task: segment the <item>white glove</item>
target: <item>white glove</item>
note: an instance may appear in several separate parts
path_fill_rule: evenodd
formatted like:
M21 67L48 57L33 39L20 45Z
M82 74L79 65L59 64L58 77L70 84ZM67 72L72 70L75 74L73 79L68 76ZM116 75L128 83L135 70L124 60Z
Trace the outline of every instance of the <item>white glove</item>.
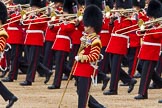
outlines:
M78 61L80 60L79 56L75 56L75 60Z

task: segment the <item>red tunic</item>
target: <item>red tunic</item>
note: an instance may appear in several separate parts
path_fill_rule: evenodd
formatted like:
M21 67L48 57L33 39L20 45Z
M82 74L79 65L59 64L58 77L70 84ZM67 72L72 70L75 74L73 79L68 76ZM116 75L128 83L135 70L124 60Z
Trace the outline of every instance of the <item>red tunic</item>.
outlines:
M63 51L70 52L70 47L71 41L70 36L69 36L74 29L75 29L75 25L72 23L64 24L63 22L60 26L60 27L56 36L56 38L53 44L52 49L55 50Z
M81 38L83 34L81 33L84 31L84 27L82 22L81 21L78 27L75 27L75 29L70 35L70 36L72 40L72 44L80 44L81 43L80 38Z
M19 13L17 14L15 13L10 16L11 18L10 22L8 23L10 23L7 28L7 30L9 37L7 40L7 43L12 44L24 44L24 38L25 40L24 33L24 29L23 31L21 24L20 26L20 21L19 20L21 17ZM17 22L14 22L15 21Z
M49 19L45 18L36 18L36 19L29 21L31 20L27 21L29 24L28 29L26 31L27 35L26 33L25 43L24 41L25 45L43 46L44 40L45 42L44 32L47 27L47 22L43 22ZM41 22L43 23L33 24L31 23L36 23L37 22Z
M103 47L106 47L109 41L111 34L109 27L109 25L110 19L106 18L104 18L103 21L102 29L99 35L100 35L101 42Z
M127 53L127 51L129 47L129 38L128 34L124 35L121 34L121 33L129 31L129 29L123 30L120 32L116 33L116 31L121 29L132 25L131 19L130 21L128 18L128 20L125 18L123 17L122 16L120 21L116 20L114 23L114 27L112 32L111 37L106 49L106 52L110 53L119 54L126 55Z
M54 42L54 41L56 37L56 35L59 29L59 26L54 26L54 28L50 29L48 26L46 30L45 41L49 41Z
M162 34L156 33L158 34L147 35L143 37L143 43L140 49L140 51L138 57L143 60L147 60L158 61L159 59L161 47ZM161 32L162 30L162 29L157 29L155 28L151 30L146 32L146 34L149 33Z
M135 28L136 29L140 28L137 26L133 27L131 27L130 30L135 30L135 31L128 33L128 34L130 38L130 47L139 47L140 45L140 36L137 36ZM132 25L137 25L137 20L130 20L132 21Z
M83 49L78 55L79 56L86 56L86 59L82 59L81 61L76 61L74 65L73 71L73 75L77 76L86 77L91 77L92 74L93 76L95 71L96 72L94 68L92 67L90 63L95 62L99 59L99 56L101 48L101 41L100 41L98 36L97 35L91 36L93 35L90 35L86 36L88 39L88 41L86 45Z

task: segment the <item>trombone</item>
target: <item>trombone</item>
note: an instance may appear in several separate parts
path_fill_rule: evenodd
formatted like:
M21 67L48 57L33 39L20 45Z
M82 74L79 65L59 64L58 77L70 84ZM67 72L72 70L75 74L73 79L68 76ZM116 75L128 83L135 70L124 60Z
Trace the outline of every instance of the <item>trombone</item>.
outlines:
M160 22L161 20L162 22L162 17L160 18L158 18L154 20L143 23L140 27L140 30L137 30L136 33L138 36L144 36L156 34L162 34L162 32L146 33L148 34L144 33L146 34L139 34L138 32L148 31L156 28L150 28L146 29L145 27L148 25ZM162 26L160 25L155 29L159 29L162 28Z
M19 4L17 5L11 6L7 6L7 10L9 8L13 8L22 7L27 8L31 6L29 4L25 4L23 5Z
M124 34L122 35L133 32L140 29L139 28L139 27L142 28L144 23L145 22L141 19L139 19L139 22L138 20L137 24L130 26L120 29L115 32L115 33L119 34L117 33L120 32L134 27L138 27L138 28L131 30L120 34Z
M105 8L103 12L104 14L108 16L109 15L110 17L110 13L116 13L114 12L124 13L128 13L137 12L137 10L131 8L129 9L123 9L115 10L111 10L109 6L105 6Z
M36 9L31 11L25 12L27 11L22 11L21 14L23 18L27 16L26 15L31 13L43 11L50 7L54 5L54 3L50 3L52 4L48 4L50 5L39 9Z

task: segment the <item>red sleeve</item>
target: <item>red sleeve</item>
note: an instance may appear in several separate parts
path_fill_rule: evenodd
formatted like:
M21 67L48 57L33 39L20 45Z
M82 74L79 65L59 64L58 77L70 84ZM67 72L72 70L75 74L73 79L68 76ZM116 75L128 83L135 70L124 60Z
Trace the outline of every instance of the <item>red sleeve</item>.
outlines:
M1 35L0 38L0 51L1 53L4 49L6 44L6 38L5 37Z
M75 29L75 27L74 23L70 23L66 25L66 31L69 32Z

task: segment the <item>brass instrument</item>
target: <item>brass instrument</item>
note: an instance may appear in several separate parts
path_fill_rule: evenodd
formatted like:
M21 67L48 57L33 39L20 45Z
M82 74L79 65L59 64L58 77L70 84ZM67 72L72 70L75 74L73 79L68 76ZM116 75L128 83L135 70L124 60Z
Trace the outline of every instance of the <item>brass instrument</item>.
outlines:
M123 9L115 10L111 10L109 6L105 6L105 8L103 12L106 16L110 16L110 13L116 13L114 12L124 13L128 13L137 12L137 10L133 9Z
M50 3L52 4L48 4L50 5L39 9L37 9L30 11L27 12L23 10L21 13L22 18L25 19L27 15L32 13L44 11L48 8L54 5L54 3Z
M27 8L31 6L29 4L25 4L23 5L19 4L17 5L11 6L7 6L7 8L13 8L22 7Z
M115 33L119 34L117 33L128 29L129 29L133 27L137 27L135 26L140 27L144 27L142 26L144 22L144 21L140 19L139 19L138 23L134 25L130 26L120 29L115 32ZM139 30L139 28L136 29L134 29L120 34L124 34L122 35L133 32L137 30Z
M136 33L138 36L143 36L157 34L162 34L162 32L157 32L144 34L139 34L138 32L148 31L156 28L146 28L146 26L149 26L153 24L158 23L161 21L162 21L162 17L160 18L158 18L154 20L141 23L141 25L139 25L140 29L141 30L137 30ZM159 26L155 29L158 29L162 28L161 24L160 26Z

